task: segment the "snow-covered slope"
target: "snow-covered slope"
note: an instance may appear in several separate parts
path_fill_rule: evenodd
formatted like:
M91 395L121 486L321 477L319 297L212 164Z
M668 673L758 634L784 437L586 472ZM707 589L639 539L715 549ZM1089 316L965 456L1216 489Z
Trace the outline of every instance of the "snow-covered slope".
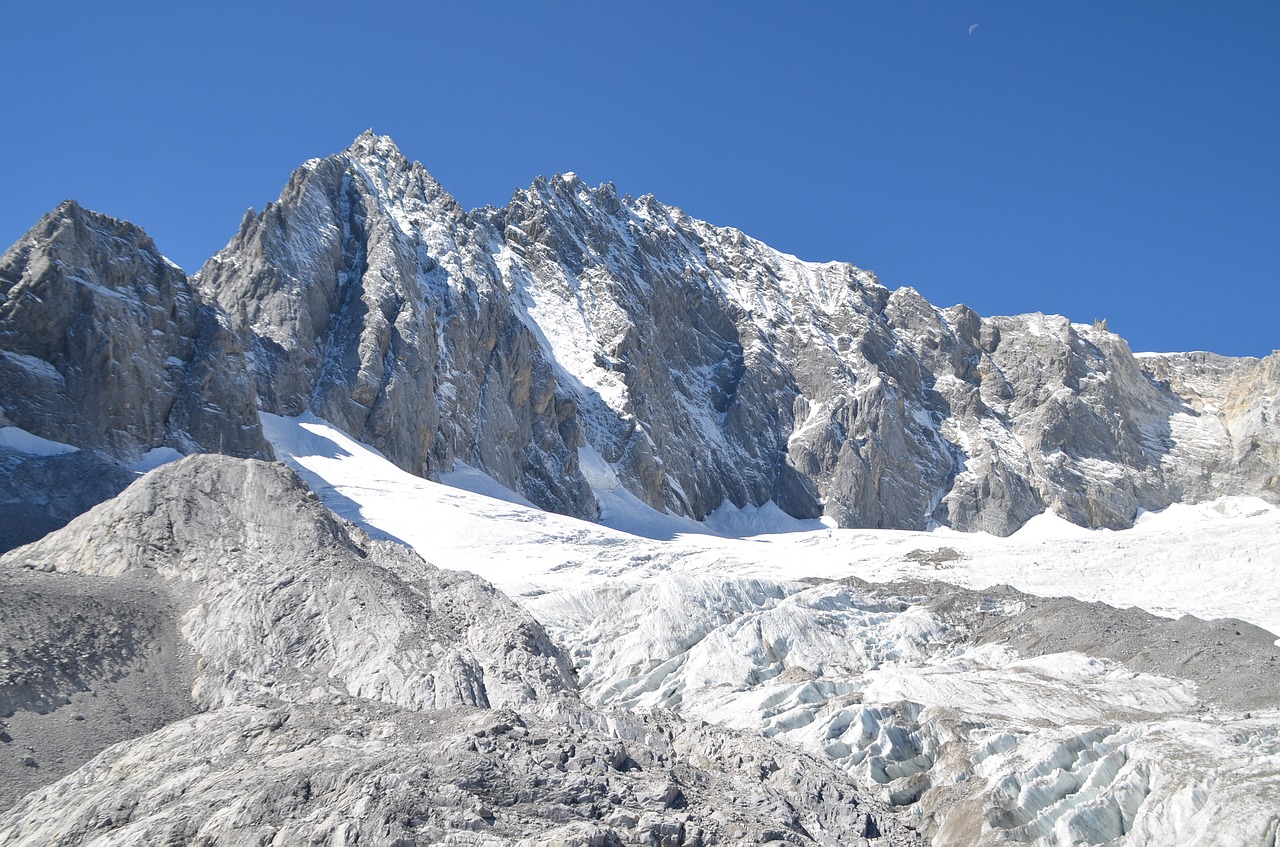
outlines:
M674 570L789 580L858 578L880 583L904 579L940 580L971 589L1005 584L1030 593L1101 601L1117 607L1137 606L1167 616L1235 617L1280 633L1280 554L1274 542L1280 535L1280 510L1256 498L1229 498L1142 515L1131 531L1087 530L1050 515L1041 515L1008 539L978 533L819 529L793 521L789 533L757 534L779 528L776 517L753 525L758 510L722 511L710 526L635 507L620 518L621 531L522 506L509 491L504 501L427 481L401 471L374 451L312 415L291 419L263 414L263 427L278 456L296 468L339 515L412 546L438 565L474 571L514 595L625 577L640 580ZM735 530L722 538L716 526Z
M585 700L599 705L674 709L682 715L764 735L829 759L911 812L936 844L1263 844L1274 828L1280 781L1280 658L1278 606L1280 511L1257 499L1235 498L1143 516L1132 531L1087 530L1045 515L1010 538L950 532L919 533L819 528L772 535L725 537L675 525L652 510L645 538L413 478L319 419L264 418L264 427L278 455L300 470L326 503L352 521L405 541L439 566L478 572L521 600L572 658ZM1226 621L1176 620L1058 597L1062 595Z

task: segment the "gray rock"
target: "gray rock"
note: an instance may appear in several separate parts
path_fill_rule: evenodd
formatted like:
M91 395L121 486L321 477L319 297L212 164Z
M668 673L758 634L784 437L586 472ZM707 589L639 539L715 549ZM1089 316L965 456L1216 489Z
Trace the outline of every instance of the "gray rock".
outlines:
M135 228L66 205L5 254L0 275L6 298L0 316L0 412L37 434L127 457L157 445L249 455L264 454L252 406L287 416L311 410L413 473L435 479L464 461L544 508L594 520L598 505L579 464L582 449L625 489L654 508L701 519L723 504L758 505L770 500L795 517L829 516L842 526L924 529L936 525L1006 535L1046 508L1080 525L1124 529L1140 511L1239 493L1280 502L1280 426L1277 422L1278 359L1230 359L1202 353L1136 357L1105 325L1086 326L1039 314L984 319L963 305L939 310L909 287L890 292L869 272L844 263L804 263L733 230L698 221L649 197L620 197L609 183L592 189L572 174L538 180L504 207L465 212L418 163L410 163L388 138L365 133L339 155L305 163L265 211L247 214L238 233L198 274L198 292Z
M848 775L805 756L809 778L796 784L783 777L762 782L742 760L773 744L716 730L687 731L670 718L651 719L652 740L628 742L665 762L660 773L610 770L603 762L617 739L608 731L585 725L574 710L553 718L461 708L415 712L344 697L329 704L288 704L271 700L233 706L177 722L130 744L117 746L58 783L29 795L0 817L0 840L12 845L89 844L105 835L138 843L306 843L317 838L328 844L649 845L757 845L778 837L792 844L842 845L868 808L880 823L884 847L924 844L880 804L862 799ZM691 802L679 812L639 813L635 800L652 792L654 785L673 778L685 785ZM514 726L494 732L496 722Z
M7 844L90 844L106 836L141 843L274 841L278 842L637 845L644 844L842 844L865 814L874 814L889 846L923 844L892 812L836 767L760 737L684 722L672 714L586 708L578 699L568 661L532 618L475 576L440 572L398 545L372 541L334 519L282 464L196 455L159 469L44 539L0 557L4 594L20 603L22 615L4 618L0 703L15 745L44 734L51 741L0 770L8 796L41 785L0 815L0 840ZM53 768L44 764L49 750L60 751Z
M112 744L145 735L197 711L190 693L195 671L191 654L179 633L179 613L183 604L166 586L147 579L93 577L43 572L25 568L0 568L0 729L0 809L7 808L22 795L66 775ZM28 758L39 765L34 771L24 764ZM29 751L29 756L14 755L16 751Z
M1174 499L1203 500L1220 493L1257 495L1275 504L1280 496L1280 351L1263 358L1232 358L1203 352L1148 355L1139 360L1144 373L1158 385L1185 399L1179 423L1180 444L1166 462L1166 474L1174 478L1179 486Z
M435 569L401 545L372 541L355 528L341 525L290 470L279 464L199 454L155 470L114 499L89 511L52 535L0 557L0 566L99 576L151 576L182 587L191 599L182 619L184 635L196 652L198 670L192 693L197 703L208 708L266 694L300 700L325 692L343 693L415 708L517 705L575 689L568 664L529 616L477 577Z
M430 478L454 469L455 460L472 464L544 508L594 520L596 503L578 468L577 399L561 386L534 332L519 318L489 259L485 232L474 227L452 197L418 164L407 161L390 140L365 133L343 154L309 162L293 174L280 199L258 214L246 214L239 233L197 275L201 288L230 314L252 356L252 368L263 410L291 416L310 410L377 448L405 470Z
M152 448L168 446L182 453L216 451L242 456L269 456L256 415L241 348L219 311L201 302L186 275L160 254L149 237L138 227L92 212L68 200L43 219L0 258L0 412L17 426L42 437L97 451L110 459L132 462Z
M1276 501L1277 432L1270 398L1276 396L1275 367L1225 358L1198 378L1221 383L1206 392L1238 398L1197 411L1193 396L1143 370L1159 360L1134 357L1123 340L1107 331L1041 315L983 319L963 305L940 311L908 287L889 293L869 272L841 263L801 263L733 230L711 226L649 197L619 199L608 184L592 189L573 176L557 176L516 194L507 209L474 212L492 232L496 261L559 364L584 389L578 401L584 436L632 492L653 506L701 519L726 500L738 506L774 500L794 517L828 515L844 526L923 528L936 524L1007 535L1045 507L1082 526L1128 527L1139 509L1156 510L1174 501L1249 492ZM1170 435L1196 415L1203 417L1195 440ZM1215 472L1201 483L1198 451L1213 452Z

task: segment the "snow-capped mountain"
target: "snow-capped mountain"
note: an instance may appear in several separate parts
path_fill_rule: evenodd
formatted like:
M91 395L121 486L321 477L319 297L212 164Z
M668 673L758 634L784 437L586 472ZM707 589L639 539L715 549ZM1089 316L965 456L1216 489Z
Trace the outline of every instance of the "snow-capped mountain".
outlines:
M983 318L963 305L940 309L847 263L809 263L645 197L634 199L566 174L538 180L503 207L464 211L423 168L371 131L338 155L310 161L192 278L171 264L139 228L66 202L0 257L0 736L0 842L28 845L241 844L667 845L1274 845L1280 828L1280 422L1280 352L1261 360L1200 353L1136 354L1109 330L1040 314Z
M292 416L308 409L379 448L403 468L435 479L461 460L545 508L588 517L594 507L582 471L583 462L654 508L702 520L720 506L775 505L796 518L825 516L841 526L924 528L935 525L1006 535L1045 509L1090 527L1128 527L1138 512L1233 493L1277 499L1277 361L1134 357L1119 336L1044 315L983 319L964 306L936 309L909 288L891 292L854 265L805 263L732 230L698 221L651 198L619 197L609 184L592 189L572 174L538 180L504 207L466 213L418 164L408 162L390 140L369 133L340 155L304 164L276 203L246 220L238 236L198 274L200 288L221 304L246 337L264 411Z
M1226 495L1254 495L1280 503L1279 361L1192 355L1135 356L1114 333L1047 315L983 318L962 305L939 310L907 287L891 292L852 264L802 262L734 230L700 222L650 197L619 197L608 183L592 189L572 174L538 180L503 208L465 212L422 166L405 158L390 139L366 133L339 155L308 162L295 172L278 201L246 216L237 235L190 282L135 228L68 206L55 210L2 259L5 416L30 433L124 457L155 448L261 455L251 405L275 415L313 413L377 448L409 472L436 479L463 462L545 509L595 519L599 492L621 488L652 508L701 521L718 508L771 505L798 519L824 517L837 526L922 529L937 525L1006 535L1046 509L1084 527L1127 528L1139 512Z

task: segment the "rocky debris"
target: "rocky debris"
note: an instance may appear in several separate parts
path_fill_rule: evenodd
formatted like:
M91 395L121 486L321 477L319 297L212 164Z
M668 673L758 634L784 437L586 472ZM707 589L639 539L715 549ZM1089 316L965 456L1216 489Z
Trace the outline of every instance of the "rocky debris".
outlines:
M914 549L903 556L903 560L913 562L923 565L930 565L937 569L942 569L947 567L952 563L963 559L963 554L951 547L944 546L933 550Z
M6 808L26 792L65 775L110 745L148 733L196 711L190 692L194 671L190 653L177 631L181 603L165 585L144 579L95 577L1 568L0 579L3 612L0 616L0 769L0 808Z
M1203 620L1188 614L1176 620L1157 616L1137 608L1121 609L1068 597L1042 598L1003 588L981 592L929 584L917 586L928 591L928 607L955 616L976 644L1002 644L1027 657L1071 651L1114 660L1133 670L1192 681L1201 700L1229 710L1280 709L1280 654L1275 647L1276 636L1254 625L1234 619ZM995 615L978 612L995 601L1017 604L1018 612ZM915 587L908 583L894 583L893 588L911 592Z
M270 456L257 419L242 350L220 311L202 302L187 276L159 253L151 239L138 227L85 209L68 200L44 218L0 258L0 412L17 426L41 437L95 451L130 465L152 448L168 447L183 453L214 451L240 456Z
M793 755L761 739L747 739L712 728L689 730L673 719L630 717L624 739L574 710L550 719L504 710L453 709L413 712L344 696L318 703L250 702L190 718L106 753L67 778L25 798L0 818L0 840L12 845L89 844L104 836L136 843L323 842L327 844L656 845L858 844L851 834L869 818L883 845L916 845L924 842L876 801L863 801L847 775L816 761L788 770L760 779L759 756ZM616 767L619 750L626 750L628 766ZM681 800L667 800L674 787Z
M55 778L115 741L140 735L185 714L265 695L302 699L328 691L421 708L516 705L574 692L568 664L532 619L476 577L434 569L404 547L366 539L356 528L341 525L285 466L202 454L163 467L44 539L0 557L0 576L4 581L4 679L0 689L0 709L16 748L35 750L42 770L14 783L13 768L3 771L5 783L23 789ZM73 713L91 720L71 723Z
M568 660L528 615L473 575L440 572L400 546L371 540L335 519L283 465L200 454L163 466L51 535L0 557L4 593L20 612L3 620L4 707L7 798L39 785L0 817L0 840L7 844L90 844L105 836L141 843L323 840L327 843L582 844L848 844L870 821L886 846L924 843L887 807L838 768L766 739L659 713L587 708L579 702Z

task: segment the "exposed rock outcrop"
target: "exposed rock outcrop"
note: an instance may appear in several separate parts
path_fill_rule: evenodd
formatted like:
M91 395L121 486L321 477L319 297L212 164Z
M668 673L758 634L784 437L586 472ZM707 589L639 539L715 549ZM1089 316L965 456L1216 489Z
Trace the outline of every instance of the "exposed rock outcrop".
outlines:
M507 209L476 212L494 233L495 260L563 369L586 389L579 403L588 440L629 488L651 505L700 518L727 500L738 506L773 500L794 517L828 515L844 526L924 528L934 524L1006 535L1046 507L1085 527L1128 527L1139 510L1234 493L1258 494L1274 502L1278 427L1262 408L1278 391L1274 365L1218 357L1216 389L1236 399L1199 411L1177 385L1152 380L1121 338L1105 330L1041 314L984 319L963 305L939 310L907 287L889 293L870 273L846 264L801 262L731 229L714 227L649 198L619 198L609 184L592 189L572 175L557 176L516 194ZM1203 414L1204 444L1171 435L1181 419ZM1213 451L1216 472L1198 483L1197 452Z
M390 140L365 133L344 154L308 162L293 175L280 198L258 214L247 214L238 234L198 275L199 286L228 311L248 347L263 410L291 416L308 409L377 448L408 471L434 479L459 460L476 466L544 508L594 520L596 503L578 467L577 398L562 387L534 332L520 320L486 257L485 232L474 227L453 198L417 163L409 163Z
M270 449L263 438L241 346L219 309L202 301L184 272L166 260L142 229L66 202L43 218L0 258L0 424L82 450L64 455L34 456L0 448L0 552L35 539L123 489L137 475L128 469L155 449L171 455L213 451L237 456L270 457Z
M194 698L204 708L265 694L299 700L328 689L414 708L517 705L575 688L567 665L531 618L476 577L434 569L403 546L368 539L357 528L341 525L290 470L279 464L200 454L161 468L54 534L0 558L1 566L101 576L152 574L190 594L191 604L183 617L183 632L198 656Z
M166 446L183 453L215 451L238 456L269 456L258 422L241 348L219 311L201 302L187 275L161 255L151 240L139 227L84 209L68 200L43 219L0 258L0 410L13 424L39 436L94 451L130 463L152 448Z
M116 495L137 478L134 472L91 451L80 451L44 456L0 448L0 552L34 541L96 505Z
M1106 330L1039 314L984 319L963 305L939 310L910 288L886 289L871 273L848 264L803 262L735 231L701 222L650 197L619 197L611 184L591 188L571 173L538 180L504 207L465 212L419 163L408 161L390 140L368 132L337 156L309 161L293 174L279 200L245 217L238 234L200 272L195 287L134 228L66 205L7 253L0 271L6 298L0 324L5 415L36 434L125 456L159 445L253 456L264 453L252 407L287 416L310 411L378 449L411 473L434 479L466 462L543 508L593 520L599 516L597 490L619 485L652 507L701 520L725 502L741 507L773 501L795 518L827 516L842 526L922 529L937 525L1007 535L1046 508L1084 527L1124 528L1142 511L1229 494L1253 494L1280 503L1280 430L1273 401L1280 389L1276 361L1193 354L1135 357L1122 339Z

